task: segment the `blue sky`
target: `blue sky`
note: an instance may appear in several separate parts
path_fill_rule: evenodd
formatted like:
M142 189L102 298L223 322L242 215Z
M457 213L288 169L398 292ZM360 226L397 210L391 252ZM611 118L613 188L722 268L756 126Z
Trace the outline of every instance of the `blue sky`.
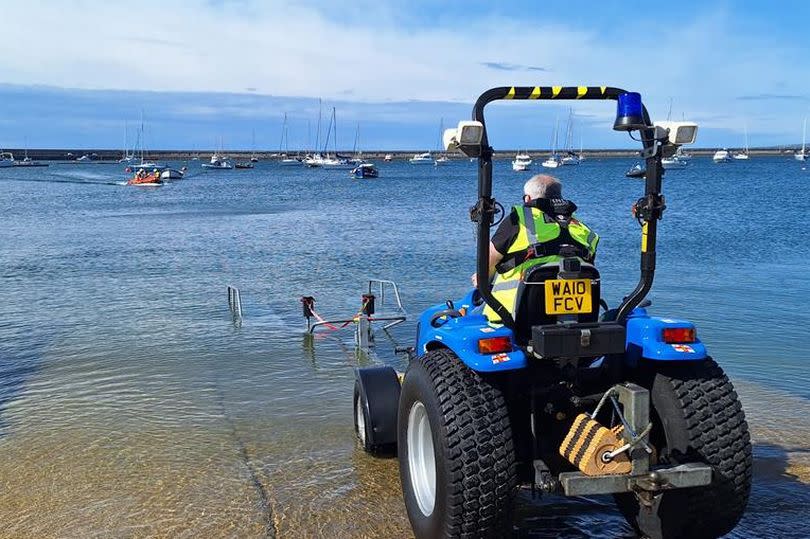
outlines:
M360 125L362 148L433 149L437 144L440 118L448 125L468 117L473 99L489 86L570 84L611 85L641 91L654 118L665 118L671 99L673 114L700 122L699 146L740 146L747 125L752 146L798 143L803 116L810 114L810 41L807 37L810 2L679 2L667 10L648 2L547 3L534 1L482 2L271 0L141 0L137 4L94 0L56 1L30 0L4 4L4 28L0 35L0 147L116 148L124 144L125 121L133 132L143 110L149 147L212 149L222 138L225 148L249 148L254 130L258 149L278 149L283 112L289 113L290 147L314 145L319 96L324 100L324 116L337 107L339 145L351 148L356 126ZM492 107L490 118L491 141L496 148L547 147L555 121L567 118L567 105L511 103ZM576 103L576 145L581 137L586 147L628 147L627 137L610 131L614 111L608 103Z

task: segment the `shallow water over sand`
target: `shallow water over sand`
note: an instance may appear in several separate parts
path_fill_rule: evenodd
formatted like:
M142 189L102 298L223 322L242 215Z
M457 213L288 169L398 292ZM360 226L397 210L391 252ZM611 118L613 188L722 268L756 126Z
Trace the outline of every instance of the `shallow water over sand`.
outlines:
M64 166L35 171L3 170L0 182L6 194L0 200L0 279L5 295L0 322L0 537L219 537L409 537L409 529L400 492L396 460L369 458L354 444L351 421L352 368L369 360L353 353L350 334L309 340L303 337L298 295L315 295L322 313L346 315L356 310L360 290L368 276L396 279L411 313L463 291L472 268L473 235L465 211L474 198L474 166L463 161L444 168L418 170L401 163L381 166L381 180L366 183L349 180L343 173L280 169L267 162L245 173L204 174L155 190L85 182L122 180L118 165ZM734 169L700 161L667 179L669 209L662 224L660 268L652 296L655 311L694 319L704 340L735 382L748 415L755 446L755 487L749 511L732 537L803 537L804 512L810 504L810 386L801 327L808 327L806 220L784 219L778 235L748 219L761 203L736 186L756 184L759 192L782 192L789 215L807 215L806 173L796 163L762 159ZM638 231L625 210L641 185L621 177L627 161L595 161L558 172L584 218L603 235L600 258L608 299L614 304L636 281ZM610 500L533 499L522 493L517 535L527 537L619 537L630 533ZM240 328L232 324L225 301L225 283L241 286L246 317ZM515 198L524 179L500 164L499 199ZM404 360L382 345L377 359L401 367ZM411 344L412 322L393 332L400 344ZM778 314L764 326L761 316L774 309ZM716 215L707 226L705 216L713 207Z

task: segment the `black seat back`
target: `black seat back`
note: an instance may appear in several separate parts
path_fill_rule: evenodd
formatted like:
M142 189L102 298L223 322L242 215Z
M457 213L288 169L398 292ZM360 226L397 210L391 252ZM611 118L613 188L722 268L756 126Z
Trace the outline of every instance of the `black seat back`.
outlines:
M516 300L515 333L516 340L520 343L528 342L531 337L531 328L538 325L553 324L557 322L558 316L545 314L545 281L551 279L557 279L560 271L560 263L551 263L533 267L528 270L518 288ZM571 278L592 279L592 312L576 315L578 322L598 322L600 303L600 274L592 264L582 263L579 275Z

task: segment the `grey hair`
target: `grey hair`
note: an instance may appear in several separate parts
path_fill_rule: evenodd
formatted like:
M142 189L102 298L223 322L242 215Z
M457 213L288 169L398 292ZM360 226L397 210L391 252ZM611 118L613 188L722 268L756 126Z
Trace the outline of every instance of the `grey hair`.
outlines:
M562 198L562 186L559 180L549 175L542 174L538 174L529 179L524 186L524 194L529 196L532 200L539 199L555 199Z

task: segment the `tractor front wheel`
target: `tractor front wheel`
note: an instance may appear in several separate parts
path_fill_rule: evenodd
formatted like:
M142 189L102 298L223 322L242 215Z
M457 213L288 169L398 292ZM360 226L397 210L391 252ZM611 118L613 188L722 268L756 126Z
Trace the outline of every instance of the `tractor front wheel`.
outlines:
M402 385L398 417L398 439L400 472L407 512L416 538L462 537L475 538L502 537L511 533L512 506L517 484L512 434L505 401L499 389L479 374L469 369L450 350L441 349L428 352L410 363Z
M701 462L713 467L713 481L709 486L669 491L662 494L658 511L659 523L652 529L644 529L646 518L642 517L639 503L634 494L617 494L616 499L621 511L636 530L649 537L706 539L719 537L731 531L740 519L747 504L752 482L752 449L747 425L741 405L731 383L718 365L711 358L704 361L681 365L645 366L638 382L650 389L653 427L650 438L658 453L658 463L672 465L690 462Z

